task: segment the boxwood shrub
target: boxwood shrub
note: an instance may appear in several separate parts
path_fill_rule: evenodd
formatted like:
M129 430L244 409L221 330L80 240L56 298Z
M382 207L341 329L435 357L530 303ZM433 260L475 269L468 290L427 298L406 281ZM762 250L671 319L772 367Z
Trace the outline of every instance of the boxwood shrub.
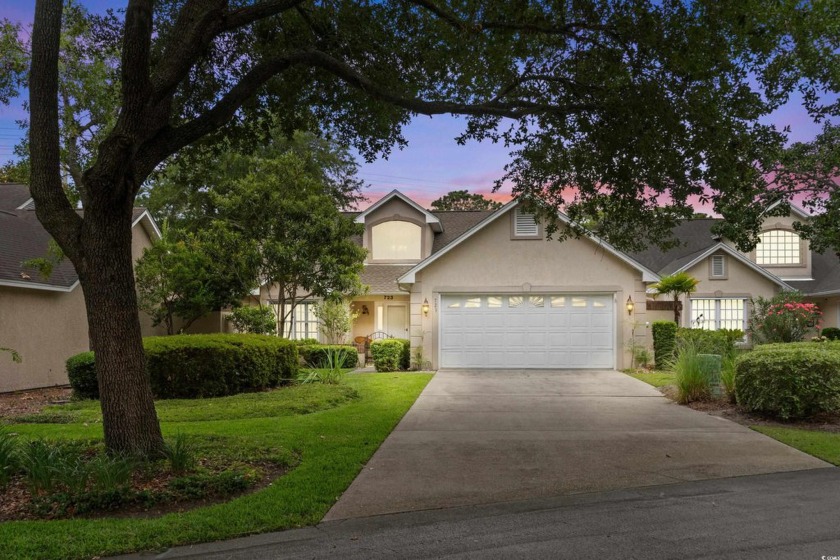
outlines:
M677 324L671 321L655 321L652 325L652 329L654 348L654 355L655 365L657 369L669 369L673 363L676 341Z
M737 402L747 410L786 419L810 417L823 412L840 412L840 342L823 343L804 342L802 343L772 344L759 346L753 351L739 357L736 364L735 387Z
M182 335L144 338L144 347L147 361L146 368L155 398L195 398L223 396L273 387L298 377L298 355L296 345L286 340L272 336L239 334L212 334L208 335ZM93 352L87 352L68 359L68 376L75 395L84 398L98 398Z
M333 353L334 357L338 362L338 367L345 368L356 368L358 361L358 352L355 346L345 345L310 344L298 346L298 351L304 364L310 367L317 368L324 368L329 367L329 354Z
M840 328L829 327L822 329L820 334L828 339L833 341L840 340Z
M94 352L87 351L70 357L66 362L66 369L71 387L76 398L83 399L98 399L98 384L95 369Z
M390 372L402 369L404 349L404 343L402 339L379 339L373 341L370 346L372 358L377 372Z

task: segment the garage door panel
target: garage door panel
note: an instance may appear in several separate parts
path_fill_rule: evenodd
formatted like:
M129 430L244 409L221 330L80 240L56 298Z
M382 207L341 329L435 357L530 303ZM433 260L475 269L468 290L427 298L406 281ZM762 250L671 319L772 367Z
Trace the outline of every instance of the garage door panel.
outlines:
M593 295L563 294L502 296L492 295L442 296L441 333L441 367L536 368L613 368L615 347L613 329L616 322L612 295Z

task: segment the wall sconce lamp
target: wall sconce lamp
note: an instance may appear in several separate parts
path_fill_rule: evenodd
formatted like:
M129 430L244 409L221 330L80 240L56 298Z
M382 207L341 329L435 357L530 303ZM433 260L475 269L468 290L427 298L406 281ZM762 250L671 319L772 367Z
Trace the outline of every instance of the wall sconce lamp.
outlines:
M421 308L424 316L428 317L430 306L427 298L425 298Z
M362 305L361 315L368 315L369 313L368 307L366 305Z
M634 311L635 305L632 299L632 296L628 296L628 298L626 304L626 308L628 312L628 315L632 315L633 311Z

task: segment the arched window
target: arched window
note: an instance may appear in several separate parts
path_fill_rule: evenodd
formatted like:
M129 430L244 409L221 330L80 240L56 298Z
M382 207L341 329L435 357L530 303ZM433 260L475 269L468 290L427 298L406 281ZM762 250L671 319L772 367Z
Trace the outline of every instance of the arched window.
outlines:
M413 223L405 221L388 221L373 226L371 247L373 260L421 260L422 236L422 231L421 227Z
M759 236L759 242L756 248L756 263L760 265L770 266L787 265L798 265L802 263L799 236L794 232L786 230L775 229L763 232Z

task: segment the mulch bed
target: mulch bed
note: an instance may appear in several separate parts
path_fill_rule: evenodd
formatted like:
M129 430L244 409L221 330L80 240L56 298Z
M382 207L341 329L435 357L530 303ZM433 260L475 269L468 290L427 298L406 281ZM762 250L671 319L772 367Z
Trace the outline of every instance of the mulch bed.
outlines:
M721 417L745 426L761 426L802 429L835 433L840 433L840 414L823 414L808 420L798 420L784 421L744 411L737 405L724 400L695 401L685 405L694 410L700 411L715 416ZM676 389L672 386L667 386L660 389L663 394L670 399L676 401Z
M67 402L71 397L71 389L68 387L55 387L11 393L4 393L0 394L0 418L8 418L19 416L39 413L45 406Z

